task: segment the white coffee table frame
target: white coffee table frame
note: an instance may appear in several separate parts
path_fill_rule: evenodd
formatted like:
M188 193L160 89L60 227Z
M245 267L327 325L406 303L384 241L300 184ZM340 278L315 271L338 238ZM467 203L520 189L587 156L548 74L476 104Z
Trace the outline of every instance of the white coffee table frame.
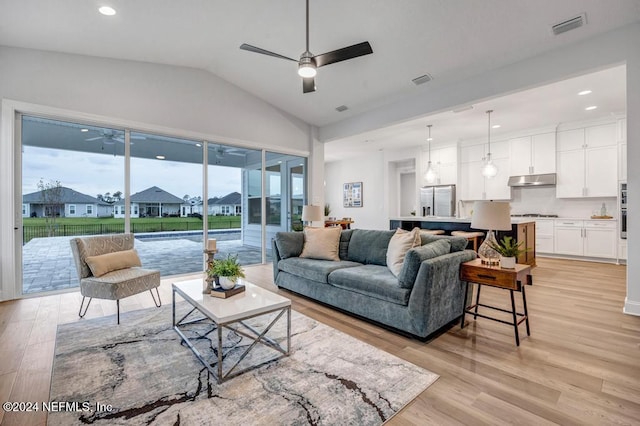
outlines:
M202 293L203 285L203 279L195 279L172 284L172 309L173 327L187 345L200 361L216 379L219 384L248 371L289 355L291 344L291 301L286 298L255 285L244 281L245 292L226 299L218 298ZM207 318L217 326L217 351L218 361L215 369L208 363L179 327L190 324L207 321ZM224 327L254 341L225 373L223 363L222 333ZM258 343L267 346L282 354L258 364L240 370L234 371L239 364ZM286 350L278 343L266 335L281 318L286 313L287 319L287 345ZM245 322L245 320L275 312L280 312L262 331L257 330ZM176 321L176 293L194 308L180 319ZM195 311L200 313L205 317L185 321ZM249 331L242 330L242 327Z

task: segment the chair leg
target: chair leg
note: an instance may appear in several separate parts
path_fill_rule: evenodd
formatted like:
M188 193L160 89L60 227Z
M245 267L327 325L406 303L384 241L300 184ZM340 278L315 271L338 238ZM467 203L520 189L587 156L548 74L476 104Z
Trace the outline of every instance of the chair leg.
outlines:
M83 296L79 312L79 317L82 318L85 316L89 306L92 299L91 297L90 297L86 306L83 314L82 309L84 304L85 298L85 296Z
M157 306L155 307L160 307L162 303L160 297L158 289L156 286L157 300L156 302L156 298L153 294L152 289L149 290L153 299L154 303Z
M117 306L117 323L119 326L120 322L120 314L119 299L116 300Z

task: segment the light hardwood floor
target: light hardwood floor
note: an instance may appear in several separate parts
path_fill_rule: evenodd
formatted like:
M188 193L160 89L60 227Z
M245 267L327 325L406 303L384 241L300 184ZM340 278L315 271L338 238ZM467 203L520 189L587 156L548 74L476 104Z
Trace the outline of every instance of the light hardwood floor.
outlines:
M295 310L440 375L439 379L388 423L392 425L458 424L481 425L512 424L531 425L640 424L640 318L623 314L626 267L618 265L538 258L538 267L533 270L534 285L526 289L532 335L527 337L522 324L520 348L515 346L512 327L480 318L463 329L456 325L428 343L414 340L354 318L286 291L280 293L292 299ZM57 324L78 321L79 292L0 303L0 401L47 401ZM2 425L43 425L47 416L41 412L28 415L0 412ZM266 288L274 289L271 265L246 267L247 279ZM483 302L508 307L508 291L483 287ZM93 300L86 318L115 314L115 302ZM152 307L153 303L148 293L122 300L123 311ZM160 287L163 301L169 303L171 279L165 279Z

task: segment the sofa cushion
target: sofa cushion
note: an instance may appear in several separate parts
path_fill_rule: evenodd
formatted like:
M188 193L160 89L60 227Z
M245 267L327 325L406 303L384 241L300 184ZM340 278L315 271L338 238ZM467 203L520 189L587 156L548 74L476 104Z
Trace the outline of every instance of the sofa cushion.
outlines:
M348 260L348 249L353 230L349 229L350 230L343 230L341 233L339 247L339 256L341 260Z
M422 261L447 254L450 252L451 244L449 239L441 239L422 246L411 249L406 254L402 268L398 276L398 283L401 288L412 289L420 268Z
M411 231L408 231L398 228L390 240L388 247L386 258L386 262L387 266L393 275L397 277L402 267L407 251L412 248L421 245L420 232L420 228L415 228Z
M275 235L274 240L281 259L285 259L291 257L296 257L300 255L302 251L304 242L304 234L300 232L277 232Z
M368 230L354 229L349 243L348 252L348 260L365 264L372 264L386 266L386 255L390 239L394 236L395 231Z
M398 281L389 270L386 266L368 264L354 267L339 269L334 271L329 274L329 283L331 285L385 301L400 305L407 305L412 290L399 287Z
M340 261L339 254L338 256L341 227L315 228L308 227L304 229L304 244L300 257L305 258L325 260Z
M297 257L292 257L278 261L278 268L282 271L290 273L297 276L321 283L328 283L328 275L332 272L339 269L361 266L360 263L345 261L335 261L308 259Z
M451 245L450 252L454 252L461 251L465 249L468 243L467 239L463 237L455 237L443 235L434 235L423 233L421 233L422 246L435 241L442 240L446 240L450 241Z
M126 250L86 257L85 260L91 271L93 276L100 277L110 272L133 267L140 267L141 263L140 259L135 249Z

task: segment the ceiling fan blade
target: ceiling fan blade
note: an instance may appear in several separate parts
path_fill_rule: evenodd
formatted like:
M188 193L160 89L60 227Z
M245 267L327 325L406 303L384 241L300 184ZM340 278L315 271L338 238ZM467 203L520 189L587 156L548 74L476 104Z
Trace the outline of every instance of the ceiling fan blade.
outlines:
M316 90L314 78L312 77L310 78L303 78L303 93L308 93L313 92Z
M365 41L361 43L322 54L318 55L313 58L317 67L320 67L338 62L374 53L369 43Z
M258 53L274 57L288 60L296 62L298 62L299 61L294 59L272 52L268 51L264 49L260 48L244 43L240 46L240 50L244 50L256 53Z

